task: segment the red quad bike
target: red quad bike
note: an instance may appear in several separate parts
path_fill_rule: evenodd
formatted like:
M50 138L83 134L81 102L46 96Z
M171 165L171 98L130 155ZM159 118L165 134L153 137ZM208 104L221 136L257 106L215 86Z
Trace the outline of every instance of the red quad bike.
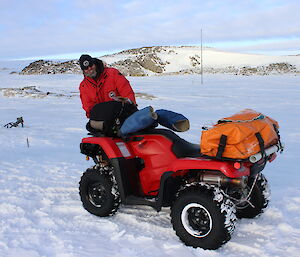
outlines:
M253 218L262 213L268 204L269 190L267 180L261 172L264 168L267 162L276 158L276 152L284 149L280 143L267 149L262 157L255 155L252 161L243 162L223 161L203 157L200 153L200 146L186 141L170 130L158 128L136 133L124 141L120 138L106 137L100 134L91 137L83 138L80 145L81 153L94 159L95 165L85 171L81 178L79 190L83 207L92 214L103 217L115 214L120 204L129 205L147 205L153 207L156 211L160 211L162 207L171 207L171 221L176 234L186 245L206 249L217 249L229 240L235 227L236 218Z

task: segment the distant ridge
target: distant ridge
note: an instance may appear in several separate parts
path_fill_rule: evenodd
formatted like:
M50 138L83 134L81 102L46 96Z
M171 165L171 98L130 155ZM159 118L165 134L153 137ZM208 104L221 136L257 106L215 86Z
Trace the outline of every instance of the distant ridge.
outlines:
M163 75L192 74L201 74L201 48L196 46L151 46L125 50L114 54L99 57L109 66L117 68L126 76L140 76ZM212 48L204 47L202 52L203 60L203 73L226 73L238 75L263 75L289 73L300 74L300 55L290 56L272 56L236 53L232 52L227 52ZM58 74L63 73L72 74L81 73L78 60L74 60L62 62L47 61L43 60L38 60L25 67L20 74Z

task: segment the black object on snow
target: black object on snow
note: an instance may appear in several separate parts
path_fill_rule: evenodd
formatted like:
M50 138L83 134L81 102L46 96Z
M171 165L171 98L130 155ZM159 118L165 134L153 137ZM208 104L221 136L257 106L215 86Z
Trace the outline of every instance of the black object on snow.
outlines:
M8 123L5 125L3 126L7 128L18 127L19 124L23 125L21 126L24 127L24 122L23 117L18 117L16 122L12 122Z

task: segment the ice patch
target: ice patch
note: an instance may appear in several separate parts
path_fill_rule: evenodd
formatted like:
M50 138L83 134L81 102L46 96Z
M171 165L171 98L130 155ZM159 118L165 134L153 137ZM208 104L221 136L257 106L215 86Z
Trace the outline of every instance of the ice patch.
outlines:
M69 131L74 131L85 132L86 130L82 128L64 128L64 130Z
M21 216L25 214L25 210L20 207L12 204L7 203L4 203L0 204L0 214L1 216L5 216L9 217L12 214L19 216Z
M291 232L295 229L294 228L288 224L284 223L281 223L277 225L279 231L280 230L282 232L290 233Z

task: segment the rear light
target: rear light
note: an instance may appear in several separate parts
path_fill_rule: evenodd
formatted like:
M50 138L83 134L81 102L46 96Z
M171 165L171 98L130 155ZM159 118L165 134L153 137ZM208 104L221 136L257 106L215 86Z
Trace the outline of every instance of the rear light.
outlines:
M239 162L235 162L233 165L235 169L240 169L241 167L241 163Z
M274 152L271 156L270 154L268 161L271 162L275 160L277 156L276 152L275 154Z

